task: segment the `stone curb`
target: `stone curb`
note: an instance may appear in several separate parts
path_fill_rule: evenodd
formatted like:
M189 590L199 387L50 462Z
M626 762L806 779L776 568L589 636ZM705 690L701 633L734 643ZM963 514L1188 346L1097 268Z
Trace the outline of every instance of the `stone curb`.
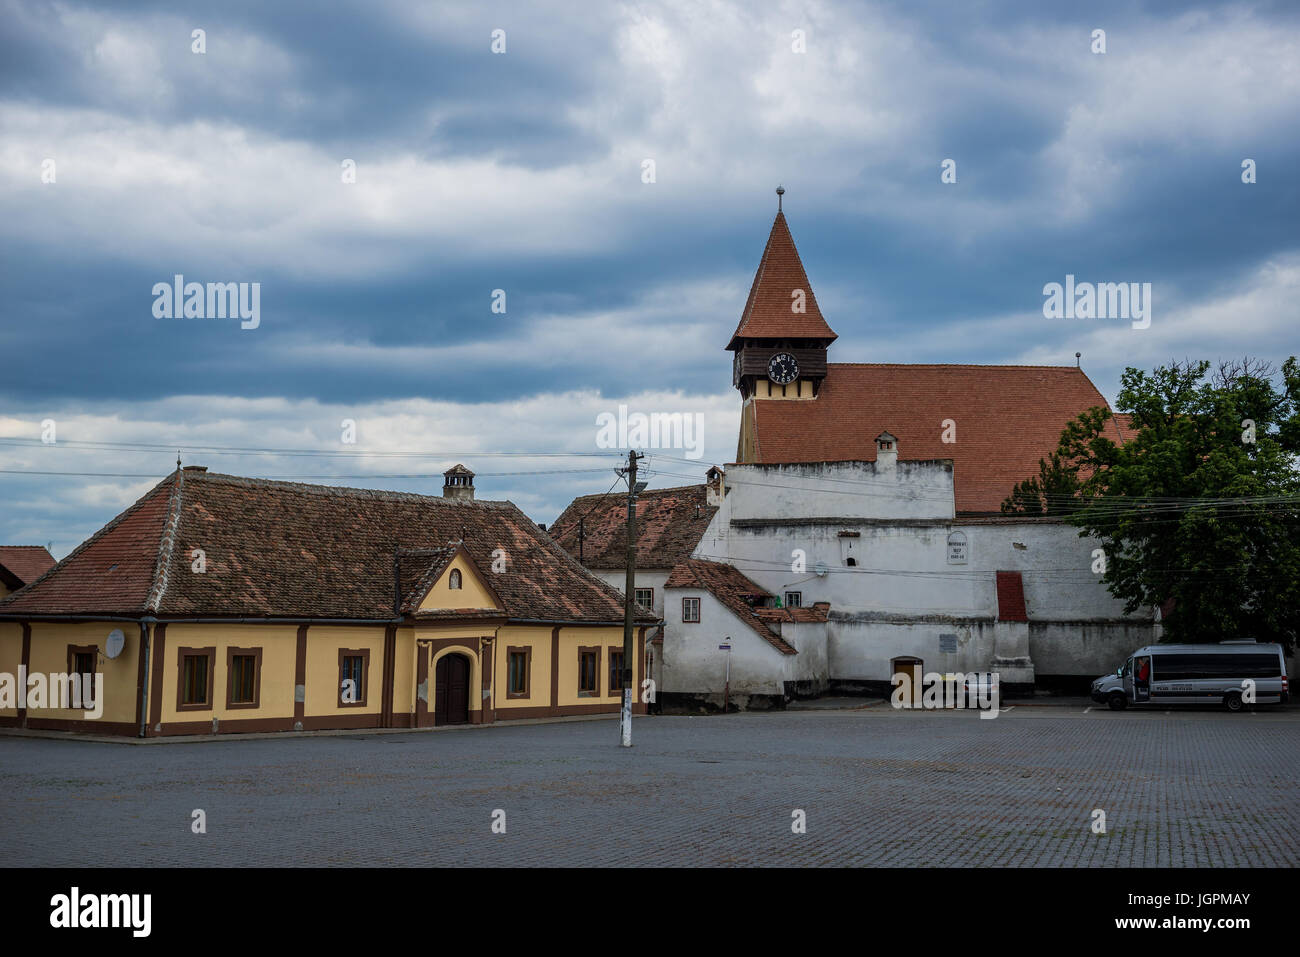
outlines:
M489 724L469 724L427 728L361 729L334 729L310 731L294 731L162 736L145 738L102 735L90 735L78 732L9 728L0 728L0 737L27 738L126 745L153 745L237 741L294 739L312 737L372 736L482 730L506 727L596 721L613 721L618 719L618 714L601 714L499 721ZM647 716L634 715L636 720Z

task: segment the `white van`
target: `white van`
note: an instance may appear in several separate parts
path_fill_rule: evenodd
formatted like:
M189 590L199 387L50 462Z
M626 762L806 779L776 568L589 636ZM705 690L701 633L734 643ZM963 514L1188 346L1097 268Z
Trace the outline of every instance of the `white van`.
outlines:
M1128 662L1120 665L1115 672L1099 677L1092 682L1091 689L1091 697L1094 702L1108 704L1112 710L1121 710L1127 706L1127 696L1124 689L1123 678Z
M1282 646L1275 643L1224 642L1217 644L1185 644L1151 645L1135 651L1125 664L1122 677L1126 703L1148 705L1221 703L1230 711L1240 711L1245 703L1270 704L1285 702L1288 697L1288 683Z

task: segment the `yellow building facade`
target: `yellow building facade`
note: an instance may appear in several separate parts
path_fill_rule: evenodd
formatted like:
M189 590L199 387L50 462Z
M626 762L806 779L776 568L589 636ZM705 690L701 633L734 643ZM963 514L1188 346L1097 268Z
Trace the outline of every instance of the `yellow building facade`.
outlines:
M130 556L112 546L115 538L139 542L139 526L153 521L145 498L68 558L39 584L0 602L0 726L141 736L338 729L417 728L584 714L617 713L621 704L623 655L622 596L583 570L513 506L358 491L356 498L373 513L365 528L385 514L390 527L408 533L426 512L459 525L460 535L480 540L472 551L463 537L445 545L384 547L372 561L352 543L323 561L324 547L277 541L274 527L265 529L267 567L249 569L247 558L224 565L223 536L211 527L224 508L222 476L178 476L154 491L168 503L158 508L159 560L152 574L137 583L147 605L139 615L76 613L82 587L96 589L94 577L126 567ZM283 484L242 480L235 490L244 498L267 499L268 513L303 516L305 507L348 498L285 490L306 502L280 502ZM203 518L211 563L200 573L189 568L183 535L186 498ZM50 694L64 677L91 667L102 680L101 703ZM643 713L647 615L639 613L630 668L636 713ZM317 615L249 614L249 594L268 604L263 612L291 612L303 602L324 604ZM297 581L282 555L310 554L317 565ZM372 620L338 612L376 609ZM222 600L235 605L220 616ZM231 540L246 541L241 527ZM438 528L421 537L436 541ZM311 526L332 516L317 514Z

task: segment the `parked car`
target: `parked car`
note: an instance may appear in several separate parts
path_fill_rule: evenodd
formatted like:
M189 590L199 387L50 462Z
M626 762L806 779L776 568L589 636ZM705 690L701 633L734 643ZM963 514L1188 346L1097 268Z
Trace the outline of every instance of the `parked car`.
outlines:
M964 683L964 691L968 700L977 697L984 700L989 700L995 697L1000 701L1000 693L999 674L994 672L967 673Z

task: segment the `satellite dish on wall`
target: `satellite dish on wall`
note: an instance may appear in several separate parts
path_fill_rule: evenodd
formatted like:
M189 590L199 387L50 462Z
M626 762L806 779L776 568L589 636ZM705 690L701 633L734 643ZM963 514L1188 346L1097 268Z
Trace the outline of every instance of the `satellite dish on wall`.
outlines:
M124 633L119 629L114 629L109 634L106 641L105 654L109 659L116 659L124 649L125 639Z
M814 567L815 574L819 577L825 577L828 572L828 568L824 563L820 562Z

